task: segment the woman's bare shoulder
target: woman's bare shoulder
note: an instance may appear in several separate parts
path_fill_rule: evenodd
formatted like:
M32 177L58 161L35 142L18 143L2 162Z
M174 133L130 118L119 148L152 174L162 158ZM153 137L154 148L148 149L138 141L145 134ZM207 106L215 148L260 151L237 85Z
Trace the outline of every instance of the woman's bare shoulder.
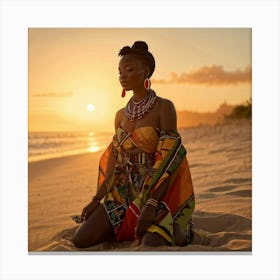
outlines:
M158 103L160 107L160 109L166 110L164 109L171 110L175 110L175 107L172 101L166 98L160 97L158 97Z
M122 108L118 110L117 109L116 116L117 117L119 117L124 116L125 112L125 107Z
M176 110L174 105L173 102L168 99L160 97L159 98L159 111L158 109L159 114L160 126L161 130L177 130L177 123Z

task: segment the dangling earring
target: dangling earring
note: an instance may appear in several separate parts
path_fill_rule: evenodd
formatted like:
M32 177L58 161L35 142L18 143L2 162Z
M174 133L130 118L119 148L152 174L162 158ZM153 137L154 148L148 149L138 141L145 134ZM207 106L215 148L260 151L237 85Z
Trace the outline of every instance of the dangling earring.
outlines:
M123 89L121 96L124 97L125 97L126 93L125 89Z
M151 85L151 83L149 79L147 77L144 81L144 86L146 90L149 90Z

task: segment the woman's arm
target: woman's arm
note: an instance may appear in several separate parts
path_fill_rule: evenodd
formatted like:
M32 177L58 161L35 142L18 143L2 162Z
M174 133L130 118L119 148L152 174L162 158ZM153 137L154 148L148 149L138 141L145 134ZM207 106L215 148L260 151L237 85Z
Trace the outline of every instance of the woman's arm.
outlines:
M93 198L99 202L107 193L108 191L107 184L108 186L109 181L112 177L114 172L116 160L116 158L112 150L112 148L110 148L110 149L108 152L108 156L107 163L105 169L106 171L103 182L102 183L97 189L96 193ZM111 143L110 145L112 145Z
M99 185L97 189L96 193L93 197L91 202L83 209L81 216L82 220L86 220L95 209L98 205L102 199L107 193L108 189L107 185L111 183L108 182L112 179L115 168L116 160L116 156L113 151L113 144L111 143L100 159L100 164L103 159L106 163L105 164L102 168L105 172L101 174L102 177L101 182L103 183L98 183ZM117 131L117 129L120 125L123 115L123 108L116 113L115 118L115 131Z
M111 148L108 154L108 158L106 167L106 171L104 181L97 191L95 197L100 201L106 194L108 190L107 189L107 185L109 181L112 177L115 167L116 161L116 157L113 151L113 147ZM124 116L124 107L116 112L115 119L115 134L120 126L122 119Z

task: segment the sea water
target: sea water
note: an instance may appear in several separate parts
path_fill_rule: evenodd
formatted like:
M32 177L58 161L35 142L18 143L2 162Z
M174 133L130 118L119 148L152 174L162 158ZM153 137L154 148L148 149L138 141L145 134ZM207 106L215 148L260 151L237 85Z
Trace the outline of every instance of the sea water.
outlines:
M91 152L97 152L105 149L109 145L112 140L113 134L112 132L101 132L97 133L93 132L28 132L28 161L30 162L54 158L86 153Z

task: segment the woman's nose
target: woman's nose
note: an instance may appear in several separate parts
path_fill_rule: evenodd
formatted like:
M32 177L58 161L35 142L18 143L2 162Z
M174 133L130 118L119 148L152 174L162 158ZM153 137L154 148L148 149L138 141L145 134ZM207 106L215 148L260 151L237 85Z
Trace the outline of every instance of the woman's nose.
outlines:
M127 74L122 72L119 76L120 80L121 80L125 79L127 75L125 75Z

